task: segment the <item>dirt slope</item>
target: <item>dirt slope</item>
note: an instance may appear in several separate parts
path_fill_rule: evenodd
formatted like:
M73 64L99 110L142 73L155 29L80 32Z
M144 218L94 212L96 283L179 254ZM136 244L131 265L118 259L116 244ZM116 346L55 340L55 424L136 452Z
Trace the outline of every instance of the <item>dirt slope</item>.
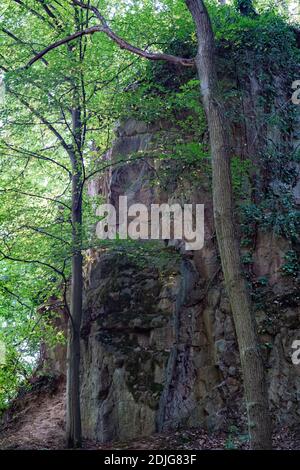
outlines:
M33 386L31 391L21 392L10 408L5 414L0 425L0 449L64 449L65 409L65 382L60 380L49 381L49 379L41 378ZM87 449L103 449L107 450L128 449L161 450L165 449L176 450L227 449L248 449L248 443L245 435L235 428L221 432L209 434L201 428L193 428L191 429L181 429L177 431L172 431L126 442L118 442L102 445L89 441L85 441L83 447ZM273 441L275 449L300 449L300 433L296 430L282 429L275 432Z
M34 386L32 391L20 395L13 403L11 408L4 416L2 425L0 429L0 449L47 449L62 448L64 444L65 410L65 383L59 382Z

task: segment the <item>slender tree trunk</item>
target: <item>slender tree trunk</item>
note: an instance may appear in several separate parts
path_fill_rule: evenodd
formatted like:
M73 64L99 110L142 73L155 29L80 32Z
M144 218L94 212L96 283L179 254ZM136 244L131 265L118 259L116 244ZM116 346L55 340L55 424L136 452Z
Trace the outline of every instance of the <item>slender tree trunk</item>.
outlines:
M218 82L215 62L214 37L208 13L202 0L186 0L187 5L195 21L198 38L198 53L196 59L196 64L201 84L201 91L209 129L212 161L213 195L214 215L218 244L226 288L231 305L240 354L242 368L247 409L249 430L252 449L270 449L272 433L264 366L256 333L256 326L251 309L251 303L241 268L239 242L235 232L230 164L230 151L225 124L226 120L221 99L218 92Z
M73 137L73 144L72 149L69 154L72 168L72 246L73 250L72 259L71 308L71 318L69 330L68 349L67 397L67 426L66 430L67 444L68 448L80 448L82 444L81 412L80 397L80 361L81 357L80 336L82 317L83 275L82 234L82 197L84 173L83 148L86 129L86 122L82 123L82 103L84 107L83 112L83 116L85 116L85 100L82 101L81 93L84 93L84 82L83 73L82 71L72 79L73 85L72 133ZM79 61L81 66L84 59L84 53L82 45L82 38L79 39L78 50L74 50L68 43L68 50L75 63ZM74 14L74 20L77 32L81 30L83 18L80 18L80 11L75 7Z
M69 322L68 349L67 386L67 448L80 448L82 443L81 426L80 395L80 333L82 314L83 267L82 248L82 163L78 149L74 145L74 150L70 154L73 174L72 179L72 245L73 249L72 262L71 303L71 318ZM75 109L72 114L73 128L73 133L75 140L80 139L81 124L80 119L80 109Z

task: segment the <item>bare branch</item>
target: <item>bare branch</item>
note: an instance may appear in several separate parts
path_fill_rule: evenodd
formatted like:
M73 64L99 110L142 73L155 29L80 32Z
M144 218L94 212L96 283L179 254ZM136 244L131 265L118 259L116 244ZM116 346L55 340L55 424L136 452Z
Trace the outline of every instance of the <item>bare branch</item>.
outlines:
M119 47L141 57L155 61L166 61L178 65L190 67L194 67L195 63L194 59L189 59L175 56L164 53L154 53L137 47L129 43L114 32L108 25L105 19L96 7L81 2L77 0L72 0L73 4L85 9L92 11L96 16L100 22L100 24L77 32L58 41L50 45L30 60L26 66L29 67L37 61L39 60L50 51L79 37L93 34L97 32L102 32L112 39Z

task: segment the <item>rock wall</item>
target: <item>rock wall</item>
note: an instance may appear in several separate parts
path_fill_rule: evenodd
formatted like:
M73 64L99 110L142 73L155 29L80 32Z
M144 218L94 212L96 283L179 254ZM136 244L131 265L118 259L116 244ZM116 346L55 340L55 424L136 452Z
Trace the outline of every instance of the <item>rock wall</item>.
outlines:
M150 434L156 431L186 425L200 425L210 429L227 428L239 416L239 422L245 420L241 374L235 334L228 300L225 292L216 245L213 221L210 185L205 176L196 186L182 180L180 185L154 187L151 182L162 164L149 157L135 162L112 168L89 185L90 195L104 194L107 201L117 205L118 195L127 195L129 204L139 202L146 204L168 202L189 202L205 204L205 245L201 251L185 252L182 242L172 239L166 247L164 243L140 242L141 250L148 254L145 260L134 247L133 252L126 246L115 249L104 249L90 252L87 270L84 316L82 331L82 415L84 436L104 442ZM300 301L299 280L282 277L281 267L290 244L285 238L258 229L251 271L252 276L257 279L257 293L264 301L264 307L256 311L261 343L268 373L270 403L276 423L291 425L300 424L300 368L291 363L292 341L300 338ZM107 158L113 162L120 155L124 156L155 148L157 133L168 132L168 122L151 125L130 119L118 127L116 140ZM253 116L246 117L245 130L234 130L234 147L242 149L253 124ZM252 77L246 99L252 101L257 85ZM299 178L293 184L295 203L299 204ZM256 158L257 145L247 146L247 157ZM268 276L268 286L261 286L259 279ZM157 262L164 259L163 267Z

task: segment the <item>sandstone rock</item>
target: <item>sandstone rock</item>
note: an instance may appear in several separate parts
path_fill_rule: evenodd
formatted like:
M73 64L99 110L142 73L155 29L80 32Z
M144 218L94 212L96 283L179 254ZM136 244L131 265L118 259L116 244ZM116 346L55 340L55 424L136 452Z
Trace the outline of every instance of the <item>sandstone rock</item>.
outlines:
M205 204L205 245L203 250L185 255L183 243L171 240L169 246L177 256L167 264L167 270L157 266L157 260L150 257L142 267L124 253L94 253L95 262L88 262L85 301L85 319L86 331L82 343L82 388L83 436L105 442L150 434L156 431L186 425L202 425L210 429L222 428L228 421L228 414L239 416L244 414L243 391L238 352L229 301L224 289L215 239L212 204L208 178L204 177L195 189L187 182L170 182L170 188L154 188L151 183L160 164L152 161L143 160L109 170L106 175L91 183L89 189L92 194L102 194L118 208L118 195L127 195L129 203L142 202L148 206L152 203L185 201ZM282 278L281 269L289 242L273 233L259 231L253 256L253 277L267 277L269 284L265 305L255 312L268 371L269 393L272 412L277 423L292 424L299 422L300 372L291 362L291 346L293 339L300 339L299 320L299 288L292 289L290 280ZM105 157L115 161L117 157L154 148L157 131L167 132L166 123L161 122L151 125L130 119L118 127L113 148ZM255 117L259 110L253 103L261 87L252 73L243 103L246 110L245 135L236 130L233 134L232 147L241 151L236 154L255 160L259 149L253 138L257 131L254 126ZM166 253L163 243L157 247L157 259L160 252ZM293 189L296 203L298 199L298 181ZM278 142L281 137L277 131L271 135Z

